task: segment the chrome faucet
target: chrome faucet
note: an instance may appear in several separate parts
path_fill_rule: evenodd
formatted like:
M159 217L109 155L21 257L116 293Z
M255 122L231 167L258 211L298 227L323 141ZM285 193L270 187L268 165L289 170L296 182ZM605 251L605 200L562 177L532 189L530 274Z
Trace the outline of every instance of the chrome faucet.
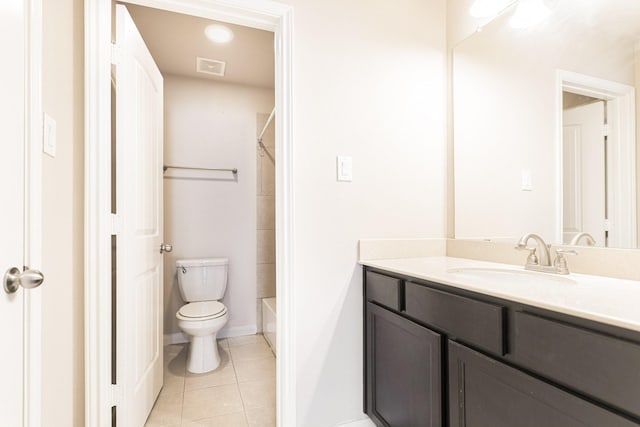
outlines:
M579 244L580 240L584 238L585 241L588 246L594 246L596 242L592 235L586 232L582 232L575 235L570 242L570 246L571 245L575 246Z
M536 265L545 266L551 266L549 247L539 235L533 233L529 233L521 237L517 244L516 249L521 250L529 250L530 254L526 264L529 265L529 260L531 260L533 265L533 259L538 257L535 257L535 252L536 248L527 247L528 240L533 238L536 242L540 251L540 261L535 263Z
M535 271L559 274L569 274L568 266L564 255L570 254L577 255L577 251L564 249L555 249L556 257L552 266L550 252L550 248L539 235L531 233L523 236L518 242L515 248L519 250L527 250L530 252L525 265L525 269ZM537 243L537 247L528 247L527 244L530 239L534 239ZM536 255L536 249L540 248L540 260Z

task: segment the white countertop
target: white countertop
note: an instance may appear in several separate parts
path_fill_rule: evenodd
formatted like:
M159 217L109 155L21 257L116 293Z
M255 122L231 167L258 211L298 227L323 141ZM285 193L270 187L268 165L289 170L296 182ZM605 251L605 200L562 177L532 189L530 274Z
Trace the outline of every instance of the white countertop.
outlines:
M514 274L513 280L494 280L457 273L451 271L459 268L500 269L505 275L510 276L505 270L524 271L525 268L511 265L442 256L434 257L368 260L361 260L360 264L420 279L429 280L451 286L579 317L596 321L640 332L640 281L634 281L572 273L563 276L546 273L536 273L543 276L539 283L532 279L534 273L523 275Z

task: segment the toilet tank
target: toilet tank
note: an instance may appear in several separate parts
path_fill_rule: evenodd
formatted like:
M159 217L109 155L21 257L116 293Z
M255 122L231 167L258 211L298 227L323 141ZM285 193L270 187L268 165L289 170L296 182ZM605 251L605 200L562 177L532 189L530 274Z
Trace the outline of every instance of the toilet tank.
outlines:
M205 259L185 259L176 261L176 265L179 289L181 296L185 302L211 301L223 299L227 284L228 258L207 258Z

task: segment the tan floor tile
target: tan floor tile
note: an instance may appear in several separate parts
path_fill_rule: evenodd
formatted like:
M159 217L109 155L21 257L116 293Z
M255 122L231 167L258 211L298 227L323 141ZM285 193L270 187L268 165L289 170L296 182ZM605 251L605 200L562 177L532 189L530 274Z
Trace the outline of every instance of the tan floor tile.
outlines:
M249 427L276 427L276 413L275 406L272 407L268 407L256 408L247 409L246 414L248 422Z
M169 394L179 393L183 393L185 385L185 376L176 375L165 369L163 380L163 388L162 390Z
M186 344L169 344L171 345L167 345L163 348L165 356L169 355L170 356L174 356L178 354L184 350Z
M187 350L185 346L181 345L179 346L173 345L165 347L163 378L163 390L168 394L180 392L181 394L184 390L186 367L186 354Z
M218 386L202 389L187 391L184 394L184 402L182 414L182 423L191 422L222 415L243 411L243 407L238 385L236 384Z
M148 420L146 427L238 427L256 426L263 427L275 426L275 360L262 334L218 340L218 344L222 360L219 368L207 374L191 374L186 371L186 360L188 344L169 345L164 348L164 386Z
M228 349L223 348L219 348L219 352L221 357L221 362L218 368L211 372L200 374L187 373L185 380L185 391L188 391L200 389L221 385L234 384L237 382L234 368L231 362Z
M270 348L265 340L261 339L260 341L239 346L234 346L230 348L231 356L233 361L252 360L262 359L271 357L273 354Z
M235 337L227 338L228 343L230 348L237 346L239 346L256 343L257 342L264 342L264 337L260 334L256 334L254 335L250 335Z
M251 381L261 381L275 378L276 370L275 358L272 353L269 358L254 360L242 360L234 361L234 366L236 370L236 374L239 383Z
M163 360L165 369L168 369L172 373L177 375L184 374L186 370L186 362L187 356L188 346L184 345L181 345L180 348L176 348L166 351L165 351Z
M276 385L275 378L261 381L252 381L239 384L240 391L245 410L263 407L275 407L276 403Z
M167 393L162 390L153 408L145 425L147 427L179 425L181 421L183 394L181 393Z
M194 422L186 423L182 424L182 427L247 427L247 422L246 417L244 412L236 412L238 413L227 414L219 416L201 420Z

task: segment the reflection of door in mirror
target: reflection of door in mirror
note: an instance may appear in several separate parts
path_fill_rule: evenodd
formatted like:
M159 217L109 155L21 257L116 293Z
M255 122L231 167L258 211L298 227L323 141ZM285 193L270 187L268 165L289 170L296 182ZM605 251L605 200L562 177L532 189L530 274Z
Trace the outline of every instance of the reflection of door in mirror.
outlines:
M562 136L562 168L561 181L562 199L560 204L561 238L563 243L568 244L576 234L586 232L592 235L599 247L631 248L636 246L637 219L635 186L636 170L635 90L632 86L566 71L559 71L560 81L559 93L562 97L562 110L558 125L562 125L559 131Z
M593 236L596 246L607 246L606 215L607 196L606 191L606 138L603 131L606 120L605 111L607 102L594 98L564 92L563 125L563 243L568 244L578 233L586 232Z

